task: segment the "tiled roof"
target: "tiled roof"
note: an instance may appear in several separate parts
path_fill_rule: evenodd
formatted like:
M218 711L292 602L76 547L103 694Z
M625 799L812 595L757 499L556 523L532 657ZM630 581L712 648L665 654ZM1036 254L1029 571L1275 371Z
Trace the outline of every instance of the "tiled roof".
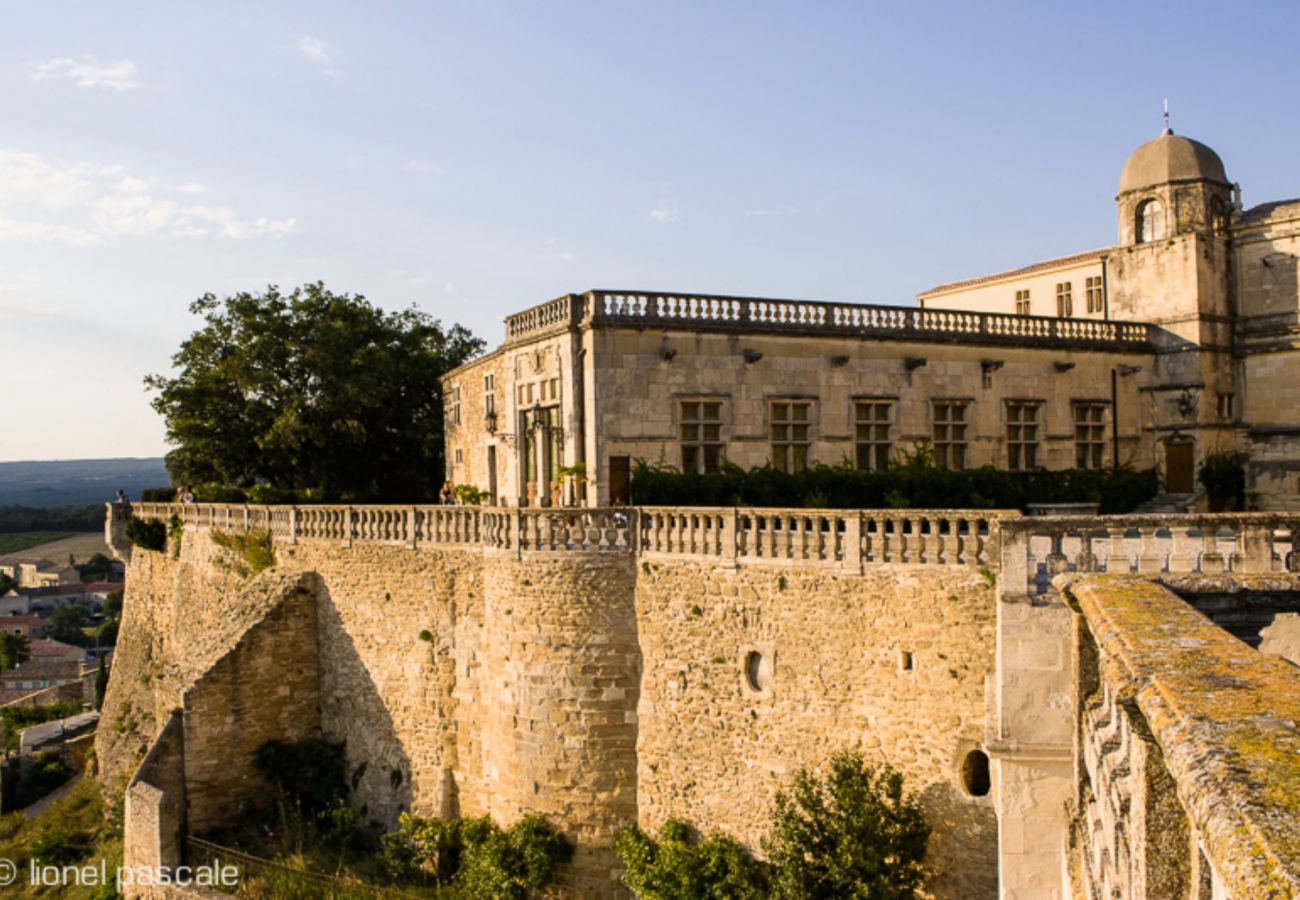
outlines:
M1103 248L1092 251L1049 259L1019 268L940 285L917 295L921 299L937 294L959 289L1037 273L1098 260L1112 248Z
M72 660L32 660L20 664L12 669L0 674L0 687L4 687L7 683L15 681L46 680L76 680L82 675L82 665L80 661Z
M71 659L82 659L85 655L85 649L49 638L40 638L29 641L29 648L32 659L37 660L44 658Z

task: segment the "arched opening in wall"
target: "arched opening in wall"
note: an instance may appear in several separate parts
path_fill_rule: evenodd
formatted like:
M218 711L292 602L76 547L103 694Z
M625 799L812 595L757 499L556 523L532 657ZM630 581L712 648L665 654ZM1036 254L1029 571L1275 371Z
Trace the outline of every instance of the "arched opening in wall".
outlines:
M1211 233L1216 234L1220 234L1226 231L1227 223L1227 214L1226 205L1220 196L1215 196L1211 198L1210 209L1210 221Z
M750 690L760 694L766 689L767 678L762 654L757 651L751 651L745 655L744 670L745 681Z
M973 797L985 797L991 789L991 781L988 755L980 750L971 750L963 759L961 767L961 780L963 788L967 794Z
M1148 199L1139 203L1136 212L1135 233L1139 243L1158 240L1164 237L1165 225L1162 205L1158 199Z

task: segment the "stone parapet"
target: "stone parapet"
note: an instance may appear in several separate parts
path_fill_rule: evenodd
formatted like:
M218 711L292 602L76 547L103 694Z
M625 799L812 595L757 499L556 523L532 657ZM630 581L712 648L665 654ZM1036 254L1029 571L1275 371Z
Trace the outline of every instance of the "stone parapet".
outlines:
M1076 794L1073 801L1071 870L1075 887L1082 896L1291 898L1300 894L1300 805L1295 798L1300 772L1300 673L1283 661L1256 652L1213 624L1165 587L1135 576L1095 576L1067 581L1061 590L1074 613Z
M915 341L934 341L1090 349L1113 349L1149 352L1155 342L1154 326L1139 322L1015 315L936 309L699 294L680 294L619 290L595 290L579 295L568 294L506 317L507 343L530 339L581 325L646 328L680 328L697 331L742 331L746 333L782 333L803 336L823 334Z

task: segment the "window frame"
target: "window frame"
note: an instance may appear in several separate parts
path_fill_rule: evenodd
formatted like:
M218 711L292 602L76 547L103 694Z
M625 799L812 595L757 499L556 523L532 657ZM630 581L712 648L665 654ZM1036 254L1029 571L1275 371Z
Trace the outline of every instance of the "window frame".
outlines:
M770 465L775 469L789 473L806 470L811 462L816 399L804 396L781 396L768 398L768 434L770 453ZM796 407L806 410L806 418L798 420L795 416ZM785 416L778 416L778 411L784 407L786 412ZM783 429L790 430L781 434Z
M893 448L893 429L895 417L896 397L858 397L851 400L851 420L853 428L854 462L858 469L864 471L874 471L887 468L891 460ZM860 411L867 408L874 410L885 409L885 418L860 418ZM870 433L864 438L862 432L865 427ZM882 427L884 436L882 440L879 431ZM864 465L864 448L866 464Z
M962 398L935 398L930 401L931 425L931 442L935 463L941 467L962 470L967 469L969 462L969 438L968 429L971 424L969 413L973 406L973 400ZM951 414L955 410L960 411L960 416L954 419ZM961 429L958 435L951 433L953 428ZM946 410L944 417L940 417L940 409ZM944 436L940 436L940 429L944 429Z
M1040 432L1044 422L1041 414L1045 406L1045 400L1029 398L1009 398L1004 400L1004 441L1008 471L1030 471L1041 467L1039 456L1042 443ZM1029 418L1024 416L1025 411L1030 413Z
M1109 425L1111 405L1108 401L1093 399L1073 399L1070 404L1070 416L1075 468L1087 470L1101 470L1107 467L1107 430ZM1079 413L1084 410L1095 410L1099 412L1099 418L1091 419L1082 419Z
M1103 279L1101 275L1085 277L1086 309L1088 313L1102 312L1104 307Z
M1072 281L1064 281L1066 282L1056 283L1055 288L1057 311L1057 318L1063 318L1072 317Z
M725 414L726 398L714 395L676 397L678 447L682 473L710 474L719 472L726 455ZM706 418L704 414L706 405L717 405L716 418ZM687 406L697 406L696 415L687 416ZM696 429L694 436L689 438L687 433L690 428ZM713 438L708 436L708 428L716 429Z
M1027 316L1031 314L1031 304L1030 289L1017 289L1015 293L1015 314Z

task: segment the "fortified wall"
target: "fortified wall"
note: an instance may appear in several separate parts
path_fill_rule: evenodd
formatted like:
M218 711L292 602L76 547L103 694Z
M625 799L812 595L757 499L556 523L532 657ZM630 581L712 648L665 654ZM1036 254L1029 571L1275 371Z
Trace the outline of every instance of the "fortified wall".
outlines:
M654 829L670 815L732 835L757 849L772 797L797 769L849 747L902 770L933 824L929 889L938 897L1068 896L1067 862L1077 884L1131 884L1107 869L1113 830L1081 843L1079 821L1104 815L1078 791L1080 665L1076 618L1101 604L1062 596L1055 575L1104 571L1167 579L1180 572L1277 572L1281 591L1295 597L1296 523L1260 515L1033 519L984 511L849 511L710 509L470 509L451 507L139 506L135 515L182 522L163 554L126 548L123 509L112 509L107 536L129 562L123 629L97 745L104 775L127 794L127 856L138 863L178 861L185 840L229 820L264 793L250 758L261 741L317 735L344 741L365 821L390 829L402 809L424 815L490 815L506 824L530 810L546 814L579 847L562 885L581 897L619 893L611 836L627 820ZM276 565L251 579L212 535L266 529L273 537ZM1159 782L1167 803L1183 804L1179 769ZM1211 840L1201 872L1224 867ZM1196 833L1216 833L1201 809Z

